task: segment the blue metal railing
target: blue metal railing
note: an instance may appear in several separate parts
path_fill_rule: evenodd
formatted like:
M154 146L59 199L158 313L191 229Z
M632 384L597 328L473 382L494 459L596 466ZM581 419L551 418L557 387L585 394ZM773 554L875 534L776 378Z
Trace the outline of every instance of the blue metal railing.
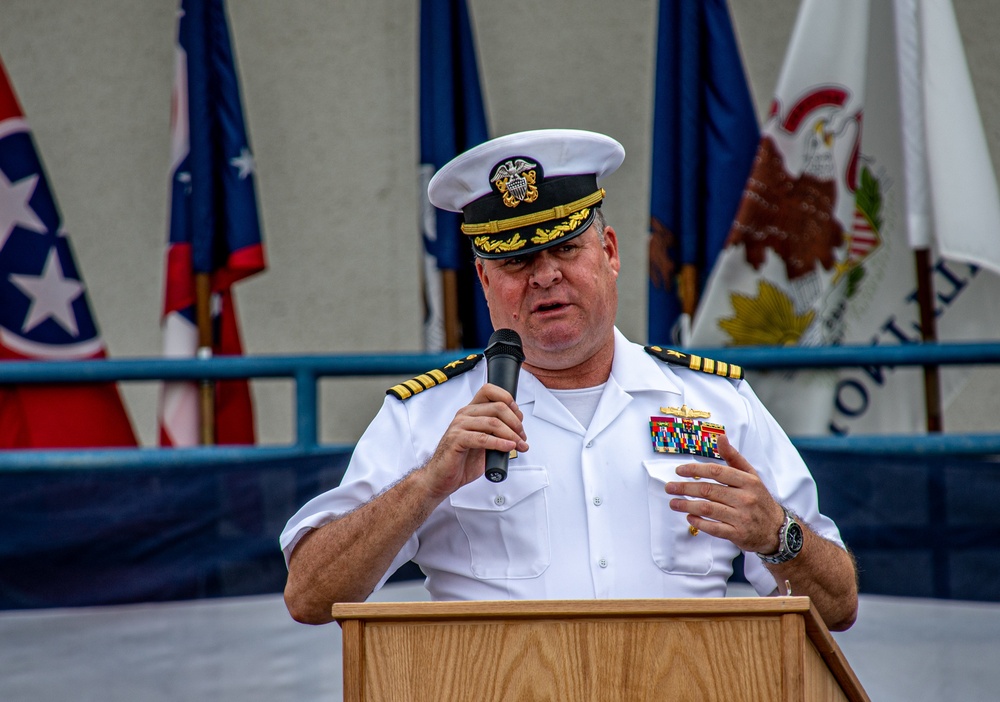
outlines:
M94 468L125 469L146 466L193 468L203 465L269 461L350 450L349 446L319 444L318 382L322 377L411 376L454 360L460 353L443 353L304 355L221 357L209 359L128 359L77 361L24 361L0 363L0 384L265 378L291 378L295 385L295 441L292 445L248 447L227 446L181 449L97 449L11 451L0 453L0 470L29 470L90 467ZM892 346L845 346L814 348L775 348L753 347L686 350L756 370L931 365L992 365L1000 363L1000 343L951 343ZM994 434L948 434L920 436L793 437L798 448L871 454L1000 454L1000 431Z

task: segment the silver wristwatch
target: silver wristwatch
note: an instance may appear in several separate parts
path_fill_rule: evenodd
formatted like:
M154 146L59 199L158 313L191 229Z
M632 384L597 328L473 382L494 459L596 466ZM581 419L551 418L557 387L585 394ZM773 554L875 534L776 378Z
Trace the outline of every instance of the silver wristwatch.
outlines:
M792 514L786 509L782 508L784 512L785 518L778 532L779 542L779 549L773 554L756 553L764 563L776 564L784 563L793 559L800 553L803 543L803 530Z

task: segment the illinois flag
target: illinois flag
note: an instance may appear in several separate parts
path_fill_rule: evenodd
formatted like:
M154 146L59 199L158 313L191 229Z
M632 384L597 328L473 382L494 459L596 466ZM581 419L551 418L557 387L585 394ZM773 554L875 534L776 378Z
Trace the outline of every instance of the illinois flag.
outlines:
M470 16L465 0L420 0L420 150L421 225L425 252L423 269L425 296L424 346L427 351L438 351L447 348L481 348L486 345L493 329L472 261L471 247L460 229L460 214L435 209L427 198L427 186L435 171L460 153L486 140L488 132Z
M215 355L241 355L242 349L231 285L266 268L256 197L254 159L249 146L225 8L223 0L181 0L171 117L172 148L169 239L167 254L162 325L165 357L191 357L209 352ZM160 402L160 444L166 446L191 446L199 443L200 416L198 388L195 383L173 382L164 384ZM253 443L255 439L254 419L248 381L240 380L214 383L213 435L217 444ZM208 283L211 298L202 301L211 311L210 345L200 346L196 314L196 278L201 274Z
M104 358L105 350L67 234L63 229L61 217L27 123L4 68L0 62L0 360L71 360ZM136 437L115 384L75 384L71 385L29 385L0 387L0 448L46 448L136 446Z
M690 342L693 346L880 344L914 343L921 340L913 246L928 246L939 339L995 339L1000 329L1000 307L992 302L1000 291L1000 280L985 268L1000 273L1000 201L952 7L944 0L853 1L841 3L803 0L742 202L694 323ZM770 373L755 379L755 387L787 430L795 433L914 432L926 425L919 368L870 367L836 372ZM964 373L950 367L942 372L942 393L945 403L960 389Z

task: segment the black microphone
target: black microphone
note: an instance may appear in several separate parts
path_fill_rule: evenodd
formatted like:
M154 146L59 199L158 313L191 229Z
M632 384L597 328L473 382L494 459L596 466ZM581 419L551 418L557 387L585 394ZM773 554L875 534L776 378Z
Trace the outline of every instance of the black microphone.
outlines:
M487 363L487 382L507 390L515 398L520 367L525 357L523 352L521 339L516 331L509 329L499 329L492 334L484 353ZM506 479L509 453L496 450L486 450L485 475L488 480L497 483Z

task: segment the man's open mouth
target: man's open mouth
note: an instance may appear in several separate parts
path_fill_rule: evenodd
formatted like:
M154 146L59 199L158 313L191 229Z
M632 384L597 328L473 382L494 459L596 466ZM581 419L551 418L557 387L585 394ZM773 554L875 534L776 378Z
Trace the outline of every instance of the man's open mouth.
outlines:
M550 303L544 303L536 306L535 311L538 312L546 312L555 310L564 307L564 303L556 302Z

